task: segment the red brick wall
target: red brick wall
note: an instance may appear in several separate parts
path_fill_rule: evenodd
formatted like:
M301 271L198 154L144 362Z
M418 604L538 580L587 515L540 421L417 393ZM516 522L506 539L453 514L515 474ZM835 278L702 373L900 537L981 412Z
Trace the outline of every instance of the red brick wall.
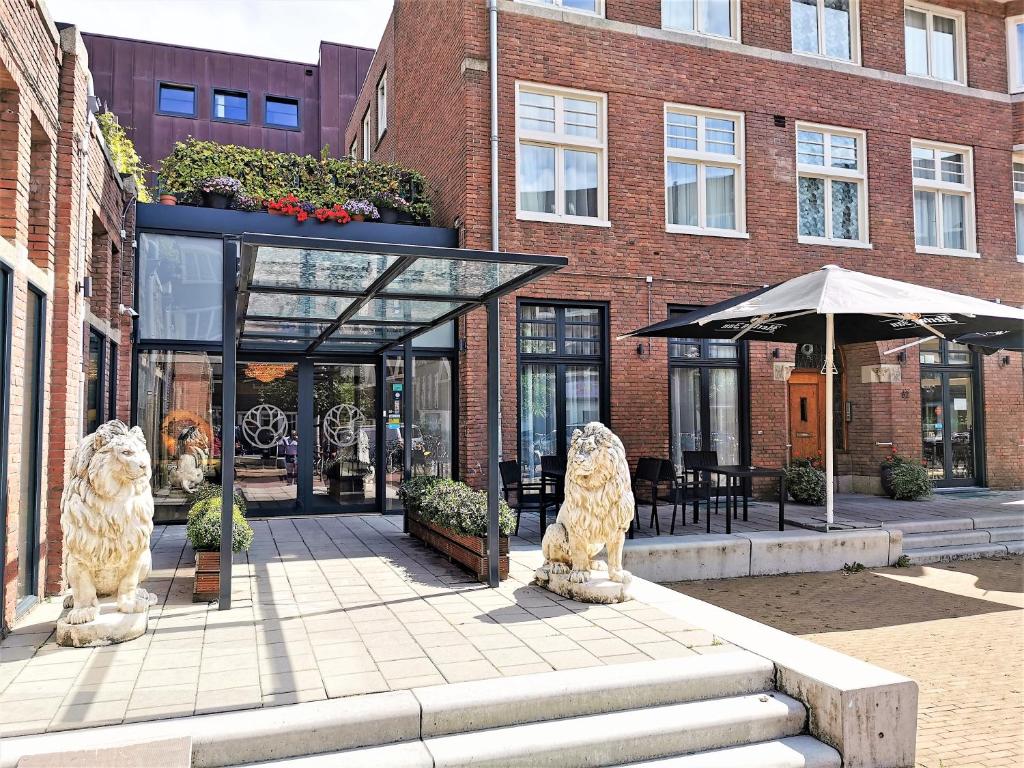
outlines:
M558 299L594 299L610 302L611 421L632 454L668 451L667 352L664 342L653 342L651 356L637 357L635 340L616 341L616 335L648 323L645 276L652 275L651 299L656 321L672 303L705 304L830 263L1015 304L1024 303L1024 281L1015 255L1010 163L1014 136L1012 107L1005 101L773 60L606 29L607 24L548 20L543 11L504 3L500 17L499 87L502 250L566 254L569 267L522 292L524 296ZM514 83L519 80L607 93L610 228L520 221L515 218ZM747 240L672 234L664 232L663 109L665 101L726 109L745 113ZM795 120L860 129L866 132L871 250L800 245L796 241ZM442 141L435 120L450 130L456 118L427 101L399 104L389 119L389 132L417 131L418 147L404 141L387 146L387 156L430 172L457 163L466 167L465 188L438 186L442 223L464 220L463 242L469 247L489 247L488 74L472 71L446 86L462 93L466 126L465 146ZM968 145L974 149L978 260L915 253L910 147L912 137ZM855 407L845 471L875 474L880 442L895 441L907 454L920 451L919 390L916 367L907 364L900 384L860 385L860 365L879 361L877 348L850 352L849 396ZM417 65L409 79L403 66L392 77L391 90L425 88L422 71L449 72L462 58L487 60L487 17L483 3L463 3L463 46L433 47L438 34L430 3L400 1L392 24L429 31L402 43L396 56ZM777 463L785 450L784 385L771 379L770 350L753 344L750 351L753 460ZM484 313L474 313L463 324L467 350L461 362L463 467L472 478L484 448ZM966 12L970 85L1006 93L1003 9L987 2L948 3ZM864 65L902 73L902 4L890 0L863 8ZM502 396L504 454L513 455L517 428L514 299L502 301ZM789 10L767 0L743 3L744 42L789 51ZM658 3L608 0L608 19L656 26ZM989 445L1008 441L1006 425L997 421L988 425ZM449 5L446 29L455 29L460 17ZM380 50L387 50L403 37L387 33ZM372 73L359 102L369 104ZM363 112L359 106L350 125L350 137ZM774 126L774 115L786 116L786 127ZM423 103L432 105L425 122Z
M20 488L29 457L21 455L22 433L29 428L30 416L24 412L26 349L25 318L29 284L46 295L45 354L43 361L43 446L40 469L39 550L38 594L53 593L62 587L59 501L69 459L82 433L83 327L88 307L78 287L85 274L89 246L94 240L121 248L121 213L126 203L120 179L101 147L102 141L94 120L87 118L88 72L84 46L73 27L57 33L41 0L7 0L0 5L0 21L11 34L0 43L0 259L13 276L12 354L7 369L11 408L8 425L7 508L0 511L6 535L2 556L2 633L13 621L20 554L17 550ZM109 256L96 265L105 276L101 289L103 307L94 304L94 312L122 345L122 352L130 352L129 337L110 307L117 293ZM84 204L79 197L88 178ZM125 266L130 268L132 255L128 249ZM82 164L88 146L88 166Z

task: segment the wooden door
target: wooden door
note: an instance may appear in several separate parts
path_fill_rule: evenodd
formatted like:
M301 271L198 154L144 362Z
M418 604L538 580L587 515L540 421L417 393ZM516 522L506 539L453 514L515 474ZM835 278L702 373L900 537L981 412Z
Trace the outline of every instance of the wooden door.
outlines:
M788 386L789 408L789 427L792 458L805 458L812 459L823 455L825 428L825 376L815 371L794 371L791 375Z

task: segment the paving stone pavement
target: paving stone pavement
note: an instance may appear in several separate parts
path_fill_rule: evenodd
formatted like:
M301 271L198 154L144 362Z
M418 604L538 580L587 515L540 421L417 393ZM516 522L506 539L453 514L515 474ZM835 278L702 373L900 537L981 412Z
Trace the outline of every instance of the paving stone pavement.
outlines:
M0 737L23 734L285 704L435 684L726 651L734 648L707 632L638 601L612 606L597 606L569 601L530 584L533 573L520 540L513 555L510 578L492 591L400 531L400 516L322 516L252 521L256 539L248 554L236 556L232 609L218 612L216 604L191 603L194 557L184 538L184 526L157 526L152 539L154 570L145 586L158 595L146 636L125 644L92 649L56 647L52 635L61 601L52 599L30 613L0 645Z
M919 768L995 768L1024 766L1024 557L1009 557L901 569L883 568L854 574L826 573L682 583L671 588L917 680L920 689L917 758Z

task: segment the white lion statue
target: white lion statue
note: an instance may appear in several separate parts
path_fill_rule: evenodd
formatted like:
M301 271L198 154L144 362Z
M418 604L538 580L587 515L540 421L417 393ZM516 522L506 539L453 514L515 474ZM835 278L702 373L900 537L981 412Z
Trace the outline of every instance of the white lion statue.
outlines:
M197 426L191 425L183 429L177 438L178 456L177 463L170 474L171 484L179 487L187 493L192 493L204 479L208 460L208 445L205 435Z
M71 592L64 605L71 608L66 618L68 624L84 624L97 618L100 596L116 596L117 610L123 613L143 613L156 598L138 586L151 569L150 538L153 528L154 503L150 486L151 462L140 427L129 428L122 421L108 421L81 441L75 454L71 478L64 490L61 501L64 567Z
M541 544L545 561L539 576L568 573L570 583L582 584L590 580L590 571L603 568L603 564L593 558L607 546L608 579L621 583L629 577L622 567L622 551L624 539L634 516L634 502L625 450L621 441L611 430L599 422L589 422L582 430L574 430L567 456L564 499L555 522L547 528Z

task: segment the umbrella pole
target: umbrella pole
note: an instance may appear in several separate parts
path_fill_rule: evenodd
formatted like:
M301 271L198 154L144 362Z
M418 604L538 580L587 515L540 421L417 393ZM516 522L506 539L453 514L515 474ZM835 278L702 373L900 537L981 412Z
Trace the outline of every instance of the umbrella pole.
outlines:
M833 408L834 388L833 381L834 359L834 315L830 313L826 315L825 362L825 397L826 403L825 426L825 442L826 510L826 533L832 525L834 517L834 412Z

